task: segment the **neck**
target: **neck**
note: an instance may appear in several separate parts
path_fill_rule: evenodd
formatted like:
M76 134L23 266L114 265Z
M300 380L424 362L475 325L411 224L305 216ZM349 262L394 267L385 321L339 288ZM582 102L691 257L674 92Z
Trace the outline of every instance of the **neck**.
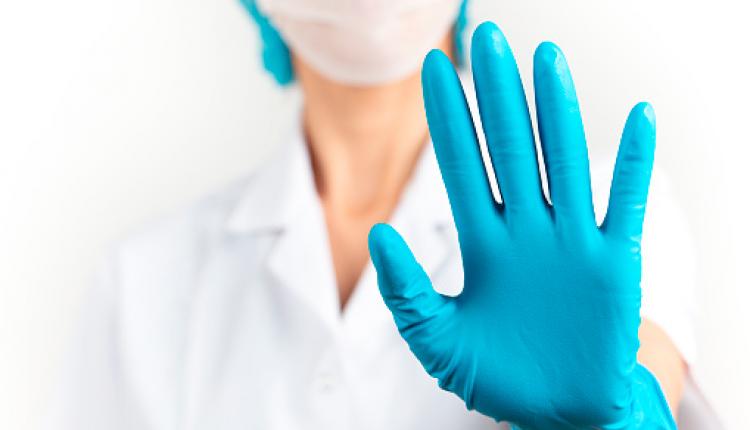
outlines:
M295 70L305 97L303 118L306 137L312 157L317 190L325 205L356 217L361 216L386 218L394 207L428 138L428 129L422 99L419 71L401 81L373 87L353 87L330 81L295 58Z
M405 183L422 147L427 139L428 131L421 99L419 74L399 82L375 88L363 88L347 87L323 81L306 87L305 76L299 76L306 97L303 116L305 133L312 157L317 189L322 200L349 213L365 213L384 208L373 207L387 201L393 201L399 190Z

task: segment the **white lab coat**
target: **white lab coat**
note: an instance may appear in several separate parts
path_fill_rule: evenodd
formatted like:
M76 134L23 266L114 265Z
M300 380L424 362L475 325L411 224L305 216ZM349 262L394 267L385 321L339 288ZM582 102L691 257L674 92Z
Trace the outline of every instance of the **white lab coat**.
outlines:
M306 147L298 129L274 157L246 180L154 224L120 244L107 261L85 311L78 339L51 417L52 428L70 430L99 429L391 429L496 429L498 425L480 414L468 411L457 397L441 390L422 368L399 335L378 291L373 267L368 264L344 312L340 312L325 223L314 186ZM644 236L643 315L663 326L690 362L694 348L689 320L693 257L686 224L659 175L654 177ZM458 293L463 280L460 255L447 197L432 150L428 144L391 221L404 236L441 293ZM592 160L593 184L598 215L604 212L613 160Z

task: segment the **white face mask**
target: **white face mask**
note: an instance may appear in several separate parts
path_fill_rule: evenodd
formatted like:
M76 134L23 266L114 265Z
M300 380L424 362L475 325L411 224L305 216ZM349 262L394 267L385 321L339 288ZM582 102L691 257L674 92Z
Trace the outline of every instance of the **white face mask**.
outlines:
M418 70L426 53L440 43L454 24L462 0L257 0L258 9L269 18L294 53L321 74L332 80L345 84L366 86L386 83L402 79Z

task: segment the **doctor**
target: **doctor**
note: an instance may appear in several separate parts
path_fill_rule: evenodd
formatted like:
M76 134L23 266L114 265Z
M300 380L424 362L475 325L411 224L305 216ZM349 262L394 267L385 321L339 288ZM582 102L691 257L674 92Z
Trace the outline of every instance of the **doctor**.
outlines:
M518 155L533 154L533 137L515 63L502 33L489 23L476 32L472 51L482 123L489 147L504 207L493 201L488 191L495 180L477 181L481 158L451 63L464 63L462 44L466 3L459 0L360 1L244 0L262 35L264 65L281 85L297 85L304 96L299 120L275 156L250 177L147 227L118 245L107 259L92 293L50 422L56 429L490 429L507 420L528 428L672 428L670 412L677 412L693 348L689 320L692 254L685 223L658 174L652 181L643 239L643 319L638 326L639 233L624 234L632 242L621 254L605 252L599 264L588 265L559 256L560 245L537 248L545 266L529 266L520 253L470 265L465 254L495 252L475 248L473 243L497 233L489 214L541 194L539 178L515 183L512 175L530 167ZM578 111L564 58L554 45L544 43L538 51L535 68L542 143L558 225L568 202L587 202L588 158L580 129L565 116ZM456 333L424 321L441 319L443 300L469 290L471 279L491 282L495 275L515 304L503 316L525 311L517 325L498 325L496 312L480 316L485 322L461 333L464 348L491 364L456 360L456 370L435 351ZM644 201L633 202L642 215L653 147L653 111L645 104L632 112L620 152L625 161L616 174L633 173ZM599 222L606 211L612 160L593 159L590 164L594 204ZM578 176L559 175L553 153L571 154L570 148L553 148L563 134L578 149L569 165L579 163ZM504 239L508 248L536 250L525 216L504 223L522 228ZM623 285L611 302L588 293L591 279L607 279L605 287ZM378 274L371 265L367 239L372 225L385 221L396 227L422 266L416 266L403 241L389 227L377 226L371 238ZM550 245L585 236L571 224L549 235ZM540 280L560 286L565 294L537 294ZM420 66L430 48L439 48L451 58L431 52L420 76ZM560 347L545 350L545 368L533 345ZM477 294L471 294L489 304L497 296ZM573 221L591 215L585 204ZM465 91L475 109L471 82ZM529 146L501 146L511 141Z

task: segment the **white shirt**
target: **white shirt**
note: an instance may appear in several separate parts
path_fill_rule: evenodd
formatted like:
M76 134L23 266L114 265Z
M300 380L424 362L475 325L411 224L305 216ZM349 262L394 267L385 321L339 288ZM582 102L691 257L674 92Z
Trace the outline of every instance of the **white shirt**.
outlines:
M373 267L369 263L342 315L324 219L314 186L307 149L298 130L276 156L246 180L154 224L120 244L108 260L85 311L79 337L51 418L52 428L70 430L95 429L391 429L497 429L498 423L467 409L455 395L442 391L408 350L379 294ZM694 349L689 320L693 257L686 224L659 174L652 185L644 237L643 315L662 326L690 361ZM463 276L457 239L448 201L432 149L428 144L391 221L403 235L441 293L459 293ZM592 176L597 214L604 215L613 161L592 159Z

